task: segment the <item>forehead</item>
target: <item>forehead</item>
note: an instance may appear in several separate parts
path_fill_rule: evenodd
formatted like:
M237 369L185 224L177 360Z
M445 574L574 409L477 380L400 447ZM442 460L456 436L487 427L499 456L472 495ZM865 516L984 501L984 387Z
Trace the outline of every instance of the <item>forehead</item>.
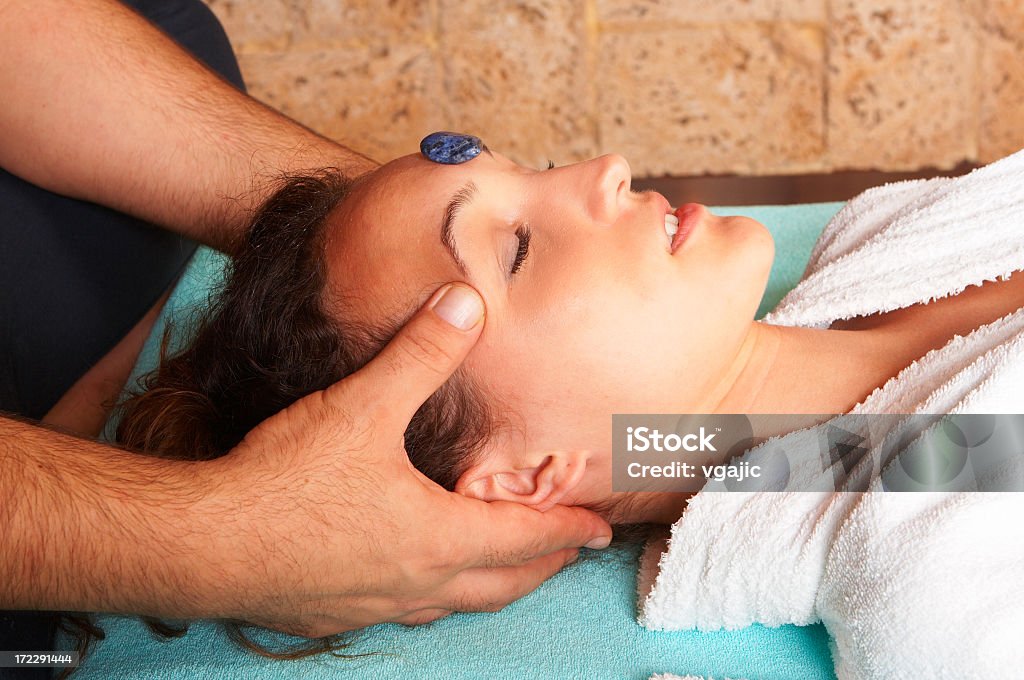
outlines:
M462 277L441 243L440 227L447 202L468 180L479 176L486 163L479 158L459 166L444 166L431 162L416 154L397 159L357 181L350 194L329 217L325 247L329 291L344 307L347 315L360 322L371 323L406 315L419 307L439 285Z

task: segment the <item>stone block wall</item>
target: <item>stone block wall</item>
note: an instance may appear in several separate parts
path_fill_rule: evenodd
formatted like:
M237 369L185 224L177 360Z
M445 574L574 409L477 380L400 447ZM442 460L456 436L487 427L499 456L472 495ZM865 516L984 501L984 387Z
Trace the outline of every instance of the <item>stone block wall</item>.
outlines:
M846 169L911 170L928 167L947 169L962 161L988 162L1024 147L1024 0L206 0L225 24L252 94L316 130L381 161L416 150L419 139L436 128L478 133L489 146L526 165L565 164L611 151L626 155L636 176L715 174L797 174Z

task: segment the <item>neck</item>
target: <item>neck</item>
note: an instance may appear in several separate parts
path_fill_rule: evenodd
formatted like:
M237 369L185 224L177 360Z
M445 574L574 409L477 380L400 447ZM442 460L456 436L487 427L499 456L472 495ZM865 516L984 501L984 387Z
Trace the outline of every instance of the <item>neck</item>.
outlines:
M843 331L777 326L753 322L746 338L727 372L696 413L777 414L838 414L848 412L912 360L893 351L894 342L882 332L871 330ZM674 522L682 513L691 494L671 493L622 494L635 497L614 504L616 512L612 519L618 522Z
M732 365L709 400L710 413L785 414L819 414L846 413L913 359L897 356L887 335L875 330L844 331L777 326L754 322Z

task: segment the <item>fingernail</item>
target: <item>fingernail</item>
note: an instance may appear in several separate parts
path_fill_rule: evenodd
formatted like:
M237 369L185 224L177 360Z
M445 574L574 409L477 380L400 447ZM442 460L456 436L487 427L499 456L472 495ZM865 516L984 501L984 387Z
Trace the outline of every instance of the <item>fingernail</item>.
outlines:
M593 539L589 542L585 544L585 548L596 549L603 549L609 546L611 540L611 536L602 536Z
M451 325L462 330L468 330L474 327L482 317L484 311L481 298L475 291L464 286L452 284L448 286L434 304L432 308L435 313Z

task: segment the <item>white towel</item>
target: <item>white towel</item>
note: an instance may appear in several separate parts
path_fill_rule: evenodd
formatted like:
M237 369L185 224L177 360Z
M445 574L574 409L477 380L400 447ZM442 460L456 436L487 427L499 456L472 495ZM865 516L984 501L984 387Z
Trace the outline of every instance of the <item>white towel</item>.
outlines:
M668 548L659 558L654 544L640 566L640 622L651 629L735 629L757 622L770 626L824 622L833 639L833 655L838 678L909 677L1002 677L1019 673L1024 661L1024 493L880 493L878 471L900 453L905 440L879 442L859 468L874 477L872 491L863 494L831 491L832 469L794 468L791 487L818 491L765 493L713 492L714 482L693 498L682 518L673 526ZM826 327L835 320L927 302L1024 268L1024 151L960 178L905 182L872 189L852 200L827 226L815 248L803 279L765 320L769 323ZM862 414L1024 413L1024 308L923 356L853 409L843 429L853 429ZM821 436L810 429L774 439L744 454L746 460L768 459L774 447ZM987 471L982 489L1024 476L1020 451L1001 468Z
M763 321L770 324L826 328L835 320L893 310L955 294L967 287L1006 276L1024 266L1024 150L961 177L899 182L869 189L852 200L834 216L815 245L803 279Z

